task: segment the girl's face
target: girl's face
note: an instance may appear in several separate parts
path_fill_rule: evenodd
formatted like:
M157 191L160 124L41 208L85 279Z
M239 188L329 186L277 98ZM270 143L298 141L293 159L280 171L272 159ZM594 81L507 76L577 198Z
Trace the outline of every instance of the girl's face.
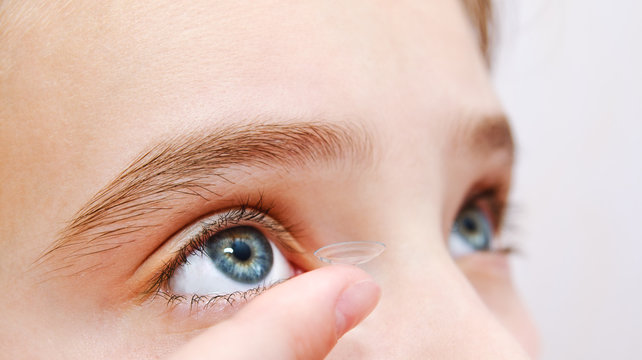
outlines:
M377 3L369 1L203 2L92 2L59 6L57 2L3 4L0 70L0 176L2 180L0 210L1 317L0 334L7 357L110 358L163 355L232 314L256 293L256 283L277 281L321 266L311 253L319 247L340 241L369 240L384 242L388 250L364 267L380 283L383 293L379 306L359 327L345 336L331 354L331 358L439 358L455 354L473 356L479 348L517 340L532 354L535 350L535 334L511 283L505 243L498 240L511 174L513 147L510 131L489 81L487 70L460 2L453 0ZM243 246L262 256L244 260ZM240 256L223 257L232 246Z

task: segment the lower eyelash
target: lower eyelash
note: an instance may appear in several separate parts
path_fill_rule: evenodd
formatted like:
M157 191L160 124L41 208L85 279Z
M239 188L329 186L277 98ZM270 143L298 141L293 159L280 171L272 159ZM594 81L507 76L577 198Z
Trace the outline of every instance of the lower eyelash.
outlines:
M504 255L510 255L521 254L520 250L517 246L513 245L500 245L499 247L490 250L491 252L498 253Z
M228 294L220 295L195 295L187 296L172 294L164 290L158 290L153 297L160 297L166 300L168 308L189 302L190 306L190 311L195 311L206 310L211 307L223 303L227 303L228 306L234 306L239 303L243 304L251 300L265 291L287 280L287 279L278 281L266 286L262 285L245 291L239 291Z

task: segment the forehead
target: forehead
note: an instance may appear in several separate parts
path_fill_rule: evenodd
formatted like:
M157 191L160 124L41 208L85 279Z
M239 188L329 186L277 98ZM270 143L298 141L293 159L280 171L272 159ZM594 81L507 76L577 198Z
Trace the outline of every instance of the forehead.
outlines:
M488 93L486 74L473 34L458 0L409 1L403 6L362 1L336 4L323 1L282 2L258 1L247 3L204 1L177 4L173 2L99 2L58 4L5 6L7 57L5 83L28 82L11 90L28 92L33 102L59 107L67 105L65 111L80 112L77 102L112 108L109 119L131 120L132 110L146 110L150 122L156 112L166 114L168 110L188 107L193 116L198 107L221 113L236 112L242 108L249 112L284 111L285 105L294 113L302 111L321 113L348 107L357 112L372 112L372 101L389 106L401 97L418 97L421 106L433 106L471 94L468 106L484 106L490 100L478 97ZM34 99L34 87L40 87L43 93L54 88L60 96L51 105L50 98ZM67 98L75 104L59 103Z

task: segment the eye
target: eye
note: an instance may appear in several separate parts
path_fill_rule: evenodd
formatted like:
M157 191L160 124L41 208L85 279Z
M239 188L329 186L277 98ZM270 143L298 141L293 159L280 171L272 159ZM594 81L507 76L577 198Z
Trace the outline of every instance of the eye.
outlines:
M220 230L216 228L237 224L241 221L232 220L228 217L223 221L219 220L214 224L206 222L202 223L203 228L193 241L197 244L172 271L167 282L167 291L172 294L180 296L203 296L210 295L214 296L231 294L269 286L275 283L292 277L295 273L292 266L278 248L258 228L247 225L238 225ZM260 218L253 210L244 209L241 214L234 215L265 225L274 221L263 214Z
M493 228L490 220L483 210L478 206L468 206L459 213L453 225L449 238L449 249L453 257L455 258L471 254L480 251L490 251L493 244Z

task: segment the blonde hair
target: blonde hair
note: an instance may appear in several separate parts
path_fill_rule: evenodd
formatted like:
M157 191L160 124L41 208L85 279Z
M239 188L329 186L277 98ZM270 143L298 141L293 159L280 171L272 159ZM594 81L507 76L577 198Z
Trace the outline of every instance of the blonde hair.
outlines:
M487 61L489 61L492 36L491 31L491 25L493 24L492 7L491 0L462 0L466 11L473 26L477 33L478 42L481 50Z

